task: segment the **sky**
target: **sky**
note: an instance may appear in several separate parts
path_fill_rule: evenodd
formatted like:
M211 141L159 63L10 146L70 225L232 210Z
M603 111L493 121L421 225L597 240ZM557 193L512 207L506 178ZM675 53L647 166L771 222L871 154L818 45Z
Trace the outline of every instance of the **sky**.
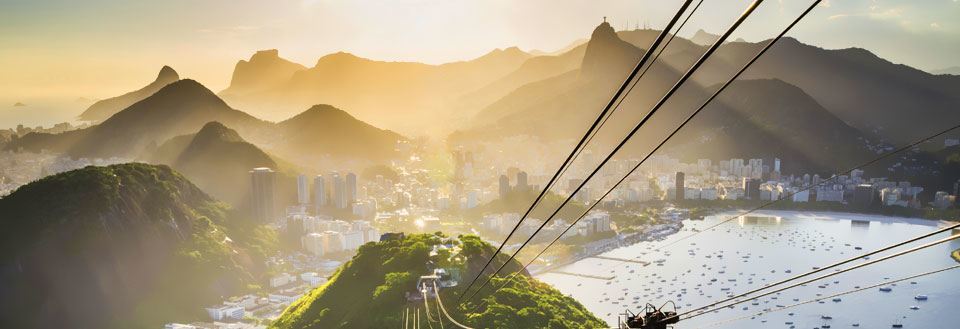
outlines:
M343 50L371 59L436 63L470 59L497 48L516 46L526 50L554 51L586 37L605 17L618 29L647 26L658 29L679 6L680 0L342 0L175 0L153 1L111 0L0 0L0 100L21 97L72 97L105 98L138 88L152 80L163 65L171 65L183 77L195 79L217 92L227 86L235 63L261 49L279 49L281 56L311 67L322 55ZM960 65L960 2L954 0L883 1L879 0L827 0L791 33L801 41L827 48L863 47L889 60L929 71ZM797 0L767 0L734 37L755 41L770 38L810 2ZM744 0L707 0L680 35L689 35L701 28L718 34L750 3Z

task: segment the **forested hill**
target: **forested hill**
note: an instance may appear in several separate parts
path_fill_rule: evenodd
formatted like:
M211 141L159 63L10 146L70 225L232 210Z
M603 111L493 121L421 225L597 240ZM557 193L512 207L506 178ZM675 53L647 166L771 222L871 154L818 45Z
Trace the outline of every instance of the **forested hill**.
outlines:
M580 303L526 274L516 276L515 280L496 294L484 297L487 303L473 310L474 303L455 305L460 294L495 249L475 236L463 236L458 239L448 238L441 235L415 235L401 239L384 241L363 245L354 258L339 269L328 282L292 304L271 327L277 329L310 328L394 328L403 326L403 313L406 308L423 307L423 301L409 303L405 296L407 292L417 293L415 287L419 277L430 273L432 266L462 272L459 287L441 288L441 298L447 311L459 322L475 328L601 328L607 325L584 308ZM503 273L510 273L521 268L519 263L512 260ZM507 257L502 254L492 266L498 266ZM429 298L428 302L435 315L435 301ZM499 286L502 281L498 279L491 284ZM479 304L481 299L471 301Z
M22 187L0 200L0 315L0 328L157 328L172 319L202 319L204 306L217 302L221 297L240 293L257 282L268 247L260 242L271 240L252 237L258 229L249 229L233 218L228 219L229 210L169 167L133 163L103 167L88 167L47 177Z

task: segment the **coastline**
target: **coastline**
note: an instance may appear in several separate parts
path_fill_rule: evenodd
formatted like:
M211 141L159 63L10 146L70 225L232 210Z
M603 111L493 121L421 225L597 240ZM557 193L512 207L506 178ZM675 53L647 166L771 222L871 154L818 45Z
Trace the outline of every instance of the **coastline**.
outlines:
M927 226L944 226L958 223L958 221L952 221L938 220L915 217L904 217L875 214L869 214L850 212L800 210L761 210L752 212L749 216L763 216L790 217L798 219L829 220L852 220L876 222L885 224L896 223ZM639 243L660 241L680 232L684 228L683 221L693 220L689 218L675 222L681 225L669 234L657 235L653 239L636 241L630 243L622 244L615 248L600 250L579 257L575 257L563 262L553 264L530 272L531 276L535 276L550 273L556 270L585 259ZM714 212L706 217L714 217L733 216L747 211L746 209L734 210L725 209ZM960 263L960 249L953 252L951 256Z
M952 221L929 219L914 217L909 217L891 216L876 214L867 214L852 212L820 211L792 210L760 210L752 213L750 215L761 216L793 217L800 219L841 220L855 220L888 223L898 223L929 226L941 226L954 224L958 221ZM721 216L725 214L733 215L747 211L743 210L732 211L729 210L713 214L713 216Z

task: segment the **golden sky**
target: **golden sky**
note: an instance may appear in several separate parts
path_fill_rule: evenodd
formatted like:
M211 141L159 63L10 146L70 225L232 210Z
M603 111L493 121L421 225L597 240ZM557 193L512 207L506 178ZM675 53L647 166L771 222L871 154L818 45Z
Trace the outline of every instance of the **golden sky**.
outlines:
M150 81L162 65L172 65L183 77L194 78L217 92L227 86L234 64L260 49L278 48L282 56L309 66L324 54L342 50L373 59L440 63L477 57L493 49L512 46L550 51L562 48L578 39L586 38L605 15L617 29L646 24L653 28L664 24L669 14L679 6L679 1L647 0L388 0L177 0L155 1L109 0L4 0L0 7L0 98L35 97L108 97L137 88ZM795 36L803 41L834 49L855 46L872 50L887 59L924 69L937 69L960 65L960 19L960 4L955 0L899 1L863 0L829 0L796 29ZM796 0L768 0L737 36L753 41L769 38L809 2ZM712 32L721 31L749 2L745 0L708 0L681 35L690 35L700 27Z

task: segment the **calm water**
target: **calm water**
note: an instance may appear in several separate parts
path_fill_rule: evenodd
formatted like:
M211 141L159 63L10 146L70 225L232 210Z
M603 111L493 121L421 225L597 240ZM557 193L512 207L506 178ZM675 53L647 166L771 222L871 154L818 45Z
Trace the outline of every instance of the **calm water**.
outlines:
M639 264L589 258L560 269L558 271L616 277L612 280L590 279L554 273L542 274L539 278L581 301L587 308L613 325L618 314L628 309L637 313L646 301L658 306L672 299L682 312L720 300L729 294L736 294L837 261L935 230L938 222L875 216L826 213L769 212L733 221L655 254L649 252L660 245L691 234L691 229L706 227L728 217L722 215L685 223L684 230L664 241L639 244L614 250L602 256L630 259L646 252L640 259L648 261L664 260L662 267L654 264L645 267ZM896 279L957 264L949 256L950 250L960 248L960 242L954 241L789 290L757 300L758 305L748 302L679 323L678 328L814 328L827 324L834 328L852 328L856 322L860 328L890 328L893 323L902 323L905 328L957 328L960 321L960 268L896 284L890 292L881 292L876 288L843 296L840 302L827 300L736 321L724 321L751 315L782 305L789 305L840 292L883 282L885 278ZM916 301L914 297L921 294L928 295L928 301ZM924 241L932 241L949 235L945 233ZM823 320L821 316L831 316L832 320ZM634 296L640 297L635 305Z

